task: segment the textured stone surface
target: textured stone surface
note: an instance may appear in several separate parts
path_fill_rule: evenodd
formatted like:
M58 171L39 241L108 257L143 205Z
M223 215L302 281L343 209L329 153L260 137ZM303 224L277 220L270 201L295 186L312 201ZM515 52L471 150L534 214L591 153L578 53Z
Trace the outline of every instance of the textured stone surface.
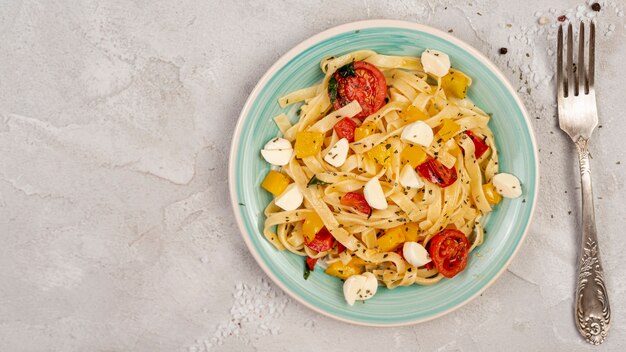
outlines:
M579 216L578 173L573 146L556 125L553 72L556 17L564 13L571 19L594 15L584 1L525 1L518 4L501 1L210 1L86 1L82 3L23 0L3 3L0 15L0 351L297 351L339 350L388 351L591 350L576 333L572 312ZM539 143L542 169L539 203L529 236L507 272L479 298L455 312L434 321L411 327L380 329L352 326L318 315L291 300L263 275L240 239L229 204L226 167L231 135L244 100L265 70L288 49L317 32L339 24L371 18L404 19L451 31L489 56L518 89L528 108ZM623 227L626 222L624 178L626 164L622 132L626 127L622 82L626 32L625 5L620 1L600 1L597 84L601 128L595 132L592 149L598 227L615 323L607 342L597 350L619 351L626 343L626 313ZM507 55L498 55L499 47L508 47Z

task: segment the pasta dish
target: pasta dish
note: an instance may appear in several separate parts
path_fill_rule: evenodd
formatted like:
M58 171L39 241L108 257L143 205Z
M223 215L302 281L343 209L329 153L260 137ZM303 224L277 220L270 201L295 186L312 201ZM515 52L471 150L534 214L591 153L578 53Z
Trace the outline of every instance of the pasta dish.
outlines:
M265 210L264 236L279 250L287 250L304 257L305 279L315 267L325 268L325 273L344 280L343 289L348 304L371 298L381 283L391 290L398 286L435 284L445 278L453 278L466 268L470 252L482 243L485 235L480 221L504 198L520 197L522 191L519 181L514 175L499 173L497 149L493 134L488 125L491 117L474 104L466 95L473 81L468 74L450 67L448 54L427 48L420 57L383 55L368 49L323 59L319 64L324 77L318 84L292 92L279 99L280 107L301 104L295 124L285 113L273 118L282 134L267 142L260 154L273 166L260 186L275 196Z

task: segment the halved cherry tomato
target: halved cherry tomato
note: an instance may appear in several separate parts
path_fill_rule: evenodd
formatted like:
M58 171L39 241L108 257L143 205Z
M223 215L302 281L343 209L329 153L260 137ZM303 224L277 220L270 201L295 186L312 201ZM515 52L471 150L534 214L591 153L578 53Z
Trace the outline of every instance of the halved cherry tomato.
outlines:
M314 240L308 241L305 236L305 245L309 248L318 252L322 252L330 250L334 246L335 240L331 233L328 231L326 227L323 227L315 236Z
M475 147L475 158L478 159L489 149L489 147L485 142L484 140L478 137L472 132L469 129L465 132L472 141Z
M319 258L312 258L307 256L306 260L306 264L309 269L309 270L314 271L314 268L316 263L318 259Z
M379 110L384 104L386 93L386 81L384 76L381 71L373 65L362 61L358 61L344 66L333 75L337 83L336 98L333 103L336 110L355 100L360 104L362 111L354 117L363 120L368 116Z
M455 182L458 177L456 169L454 166L451 168L447 168L440 162L432 157L428 157L428 159L423 163L417 166L416 169L421 176L426 179L432 183L436 184L443 188L449 186Z
M358 211L365 214L369 217L371 214L372 209L371 208L363 195L358 193L352 192L348 192L341 198L340 203L343 205L354 207Z
M346 138L350 143L354 142L355 133L355 129L359 126L350 118L346 117L335 124L334 129L336 132L339 139Z
M468 261L469 244L466 236L460 231L453 229L446 229L433 237L430 241L429 252L435 267L444 276L448 278L452 278L460 272L464 270Z
M346 248L344 245L339 242L337 242L337 250L338 254L340 254L347 249Z

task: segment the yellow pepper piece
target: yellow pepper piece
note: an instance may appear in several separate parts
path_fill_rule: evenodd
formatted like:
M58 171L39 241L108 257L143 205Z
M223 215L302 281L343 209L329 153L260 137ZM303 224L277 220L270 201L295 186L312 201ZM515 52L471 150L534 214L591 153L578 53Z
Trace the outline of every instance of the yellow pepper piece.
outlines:
M280 196L290 183L290 179L285 175L277 171L270 170L261 184L264 189L276 196Z
M461 155L462 150L461 149L454 140L449 140L446 144L447 150L454 158L458 157L460 153Z
M417 242L419 238L420 229L418 224L415 222L411 222L400 226L404 234L406 242Z
M375 123L371 122L368 122L355 129L355 138L354 136L355 141L357 141L371 135L376 133L377 129L377 127Z
M312 213L305 218L302 228L302 232L307 241L308 242L312 241L315 237L318 232L325 226L321 219L317 213Z
M419 146L411 145L406 146L400 154L402 163L408 163L414 168L421 164L427 160L428 156L424 150Z
M502 197L499 193L496 192L495 188L492 183L490 183L482 185L483 192L489 204L493 205L497 204L501 201Z
M387 252L395 250L397 247L405 242L405 235L403 231L401 226L400 226L389 229L386 230L384 235L380 237L377 241L379 250L383 252Z
M454 96L462 99L466 97L467 90L469 85L469 80L467 76L461 72L453 69L450 69L449 73L442 78L441 85L447 97Z
M445 142L447 141L456 135L461 130L461 126L457 123L451 119L443 119L443 124L439 131L438 130L438 135L440 139Z
M318 154L321 150L324 139L324 134L319 132L298 132L296 135L295 149L296 157L301 158Z
M351 276L361 274L363 271L363 266L353 264L352 261L345 265L340 261L336 261L329 265L325 272L326 274L337 277L341 279L345 280Z
M361 266L371 264L373 263L364 260L364 259L354 256L349 263L349 265L357 266Z
M425 114L425 113L415 106L414 105L410 105L401 113L401 117L404 121L409 122L414 122L420 120L426 120L430 117L429 116Z
M391 156L393 151L390 143L382 143L373 148L366 154L377 163L383 166L387 166L391 160Z

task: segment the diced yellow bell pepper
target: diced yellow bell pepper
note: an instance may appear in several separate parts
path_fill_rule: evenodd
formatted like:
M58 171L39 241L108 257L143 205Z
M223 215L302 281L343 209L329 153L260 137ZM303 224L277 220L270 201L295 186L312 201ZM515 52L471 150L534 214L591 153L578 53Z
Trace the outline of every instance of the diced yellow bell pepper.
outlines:
M312 156L318 154L321 150L324 139L324 134L319 132L303 132L305 131L296 133L295 152L297 158L303 158L308 156Z
M446 144L447 151L454 157L456 158L462 151L461 149L454 140L449 140Z
M454 96L462 99L466 97L467 90L469 85L469 80L467 76L461 72L453 69L450 69L449 73L442 78L441 85L447 97Z
M363 259L359 257L354 256L349 263L349 265L360 266L368 265L373 263L366 261Z
M344 280L348 279L351 276L361 274L364 270L362 265L356 265L352 263L352 261L345 265L340 261L336 261L329 265L325 272L326 274L337 277Z
M408 163L414 168L421 164L427 160L428 156L422 147L413 145L407 145L400 154L402 163Z
M482 185L483 192L489 204L493 205L497 204L501 201L502 197L495 189L495 188L492 183L490 183Z
M438 132L438 135L440 139L445 142L447 141L456 135L461 130L461 126L457 123L451 119L443 119L443 123L441 127Z
M429 116L425 114L425 113L415 106L410 104L407 108L402 111L401 115L400 115L403 120L407 122L414 122L420 120L426 120L430 117Z
M302 228L302 232L307 241L308 242L312 241L315 237L318 232L325 226L321 219L317 213L312 213L305 218Z
M367 155L377 163L383 166L387 166L390 163L393 150L390 143L381 143L367 152Z
M277 171L270 170L261 184L264 189L276 196L280 196L290 183L289 177Z
M371 135L376 133L377 129L377 127L375 123L371 122L367 122L355 129L355 135L354 140L357 141Z
M383 252L387 252L395 250L397 247L405 242L405 235L403 231L401 226L400 226L389 229L386 230L384 235L378 238L377 242L379 250Z
M419 226L416 222L413 222L402 225L401 224L401 228L404 234L406 242L417 242L419 238L419 234L420 230Z

